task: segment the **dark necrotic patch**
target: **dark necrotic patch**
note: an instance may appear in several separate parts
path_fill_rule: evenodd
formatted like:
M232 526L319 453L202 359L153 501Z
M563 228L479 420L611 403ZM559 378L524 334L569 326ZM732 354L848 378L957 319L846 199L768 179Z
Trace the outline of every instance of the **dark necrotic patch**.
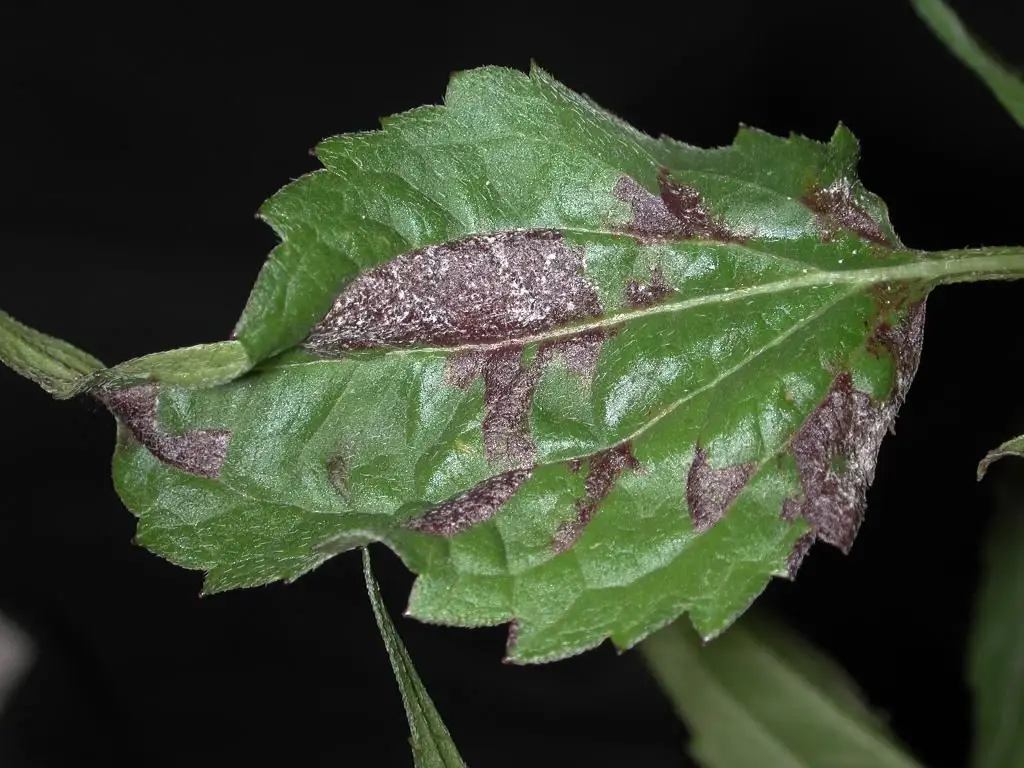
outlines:
M518 642L519 637L521 630L521 622L517 619L513 619L508 626L508 633L506 643L506 650L505 655L502 661L507 664L513 663L512 659L512 655Z
M594 329L556 340L545 342L540 346L536 360L542 366L554 359L560 360L568 370L578 376L587 384L593 380L603 344L613 333L599 329Z
M151 452L158 460L190 474L208 478L219 477L232 434L228 430L206 429L193 430L180 435L169 434L160 427L157 420L158 386L153 384L125 388L107 388L97 392L98 397L121 423L128 427L137 440Z
M659 303L677 292L667 284L661 267L657 267L651 270L651 279L647 284L632 278L627 284L625 293L627 302L633 307L638 308L651 306Z
M315 352L327 356L342 354L347 350L418 345L447 345L512 342L525 335L543 332L580 318L601 316L601 307L595 289L585 278L583 249L568 244L557 230L526 230L472 236L412 251L358 276L339 296L325 318L313 328L304 344Z
M701 534L709 529L722 518L754 474L757 465L753 462L718 468L714 468L708 463L705 449L698 446L687 476L686 491L686 500L694 531Z
M522 349L518 347L505 347L492 352L488 357L483 368L485 396L485 413L482 427L486 454L489 460L514 466L525 466L534 463L535 451L530 432L529 418L534 390L541 376L541 367L537 358L528 366L522 365Z
M615 447L594 454L586 459L588 463L587 475L584 482L585 495L576 504L577 513L575 519L562 524L556 532L552 544L554 551L559 553L571 547L579 537L596 513L600 505L613 488L623 470L638 470L639 464L632 452L632 445L628 441ZM578 459L569 462L570 471L579 471Z
M479 376L484 378L484 418L482 427L485 453L489 461L505 466L522 467L532 466L536 455L530 431L529 420L533 395L546 367L554 359L560 359L569 370L589 382L594 375L597 362L606 333L600 330L593 330L542 343L528 365L522 363L523 347L516 345L456 353L447 360L445 384L465 389Z
M643 243L696 239L732 242L738 239L723 224L712 217L703 203L700 193L691 186L672 183L668 178L666 171L659 173L660 196L655 196L628 176L621 176L615 186L614 193L618 198L629 205L632 211L632 218L625 231Z
M890 397L882 403L874 402L868 394L855 389L851 373L843 372L836 376L827 395L791 440L790 450L796 461L802 489L802 499L788 499L783 505L782 516L789 521L801 516L810 524L815 537L847 553L851 548L864 516L867 490L873 480L879 448L886 433L891 429L916 372L922 347L926 304L923 300L908 306L904 319L895 326L880 325L877 338L892 354L896 367L895 383ZM795 572L807 547L802 545L790 558L790 573Z
M422 516L406 522L405 526L415 531L449 538L478 524L487 521L513 496L532 474L532 469L518 469L491 477L465 492L440 504Z
M800 536L794 544L793 548L787 558L787 570L786 577L791 580L795 578L800 566L816 540L815 533L811 531Z
M884 233L876 221L854 201L851 181L845 178L837 181L826 188L813 188L809 194L802 198L802 202L815 214L823 241L832 240L840 228L848 229L868 241L885 246L893 245Z
M796 460L804 498L799 502L787 500L783 510L784 517L791 519L800 514L810 523L817 538L848 552L853 543L863 517L866 490L873 478L876 453L888 424L882 425L882 413L871 401L868 395L854 389L851 375L845 372L837 376L827 396L807 420L791 442L790 448ZM843 473L838 473L833 458L844 456Z

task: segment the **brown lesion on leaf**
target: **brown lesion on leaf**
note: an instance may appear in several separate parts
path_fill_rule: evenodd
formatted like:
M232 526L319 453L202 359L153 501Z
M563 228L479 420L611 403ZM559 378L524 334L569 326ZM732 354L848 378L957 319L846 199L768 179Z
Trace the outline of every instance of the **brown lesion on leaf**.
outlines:
M790 441L789 449L796 461L802 492L800 498L786 499L781 515L790 522L801 516L810 524L814 538L830 544L848 554L864 517L867 490L874 479L878 451L886 432L890 431L916 372L922 347L926 304L923 300L908 305L905 316L896 326L880 325L874 342L885 347L895 360L896 374L892 393L883 403L876 402L867 394L855 388L852 375L844 371L835 376L828 393ZM790 573L794 574L809 546L805 543L796 548L790 558Z
M488 459L506 467L524 468L533 464L535 453L528 423L533 394L547 364L557 358L586 382L593 378L600 351L608 332L597 329L571 334L541 343L533 360L523 365L522 352L529 338L581 320L601 317L603 312L596 289L585 277L583 248L568 243L558 230L536 229L475 235L411 251L358 276L341 293L324 319L312 329L304 345L321 356L342 356L350 350L432 345L470 348L455 351L446 364L445 383L463 389L482 376L485 390L484 444Z
M231 437L231 431L215 429L197 429L178 435L166 432L157 421L159 387L154 383L123 388L106 387L97 391L96 395L112 413L152 455L162 462L192 475L214 479L220 476Z
M687 475L686 490L686 501L694 532L704 533L722 518L750 480L756 470L756 463L750 462L717 468L711 466L708 461L706 450L698 445L694 458Z
M508 625L508 631L506 643L506 648L504 658L502 659L503 663L511 664L514 652L521 630L521 622L517 619L513 619Z
M658 178L660 193L657 197L627 175L620 176L613 191L616 197L631 206L632 218L624 230L642 243L648 243L697 239L724 242L742 241L719 220L710 214L698 190L691 186L672 182L666 169L661 169Z
M657 304L677 292L666 283L663 271L660 267L656 267L651 270L651 277L648 283L641 282L636 279L631 279L627 284L625 292L627 302L631 307L638 308L648 307Z
M405 526L413 531L449 538L492 518L532 475L532 469L516 469L487 479L467 491L441 503L422 516L406 521Z
M840 229L844 228L875 244L890 247L894 245L875 220L854 200L852 182L846 178L842 178L825 188L815 187L801 199L802 203L814 213L823 241L832 241Z
M339 454L328 460L326 467L329 479L337 492L344 498L349 498L349 473L347 464L343 455Z
M790 579L794 579L804 558L810 550L816 539L814 532L812 531L802 534L796 541L787 559L787 570L786 577Z
M411 251L356 277L337 298L325 318L312 329L304 345L322 356L339 356L350 350L424 345L511 344L524 337L548 331L574 320L601 317L602 310L595 287L585 278L583 248L568 243L558 230L534 229L475 235Z
M602 346L608 334L598 329L542 343L530 363L523 364L523 346L514 345L456 353L447 360L445 383L465 390L478 376L484 379L484 417L482 426L485 454L488 460L503 466L524 467L532 465L537 456L530 432L530 415L534 392L547 366L555 359L561 360L568 370L587 383L593 378Z
M576 542L599 509L600 505L614 487L621 473L627 469L634 471L638 470L640 466L632 451L632 444L628 441L614 447L597 453L585 458L588 465L587 473L584 483L585 495L576 504L576 518L560 525L553 538L552 547L557 554L568 549ZM578 472L580 467L579 459L568 462L571 471Z

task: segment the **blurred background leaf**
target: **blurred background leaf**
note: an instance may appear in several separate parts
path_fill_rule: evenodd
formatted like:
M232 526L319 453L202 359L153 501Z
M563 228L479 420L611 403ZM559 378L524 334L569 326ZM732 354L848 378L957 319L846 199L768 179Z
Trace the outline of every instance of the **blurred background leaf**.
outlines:
M1020 126L1024 127L1024 83L1019 74L1000 61L971 35L955 12L945 3L940 0L911 0L916 12L948 49L978 76L987 86Z
M971 765L977 768L1016 768L1024 764L1024 555L1024 475L1015 461L1003 467L992 483L997 504L984 541L982 579L977 596L968 648L968 679L974 698L974 741Z
M644 641L640 647L654 675L691 732L690 754L705 768L763 768L869 766L880 768L908 768L918 765L894 739L881 719L868 708L853 682L839 665L779 621L768 619L762 611L753 611L720 637L703 646L697 634L683 622L675 622Z

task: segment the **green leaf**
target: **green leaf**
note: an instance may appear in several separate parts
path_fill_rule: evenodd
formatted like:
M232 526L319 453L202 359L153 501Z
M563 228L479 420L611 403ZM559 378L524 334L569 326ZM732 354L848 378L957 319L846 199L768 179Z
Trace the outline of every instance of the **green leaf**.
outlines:
M686 611L705 638L728 628L775 576L791 576L815 539L849 550L858 529L880 445L918 366L927 291L939 283L1016 277L1024 273L1024 248L924 253L904 248L892 230L884 204L856 180L857 140L841 125L827 143L742 129L731 147L709 150L643 135L542 73L483 67L454 77L442 106L420 108L385 120L383 131L330 138L316 149L325 168L285 187L262 207L262 215L283 238L260 275L221 365L218 351L181 352L181 376L150 360L132 373L133 386L111 383L95 390L120 421L113 476L122 499L139 517L138 542L179 565L206 571L206 592L294 579L344 550L382 540L417 574L408 612L423 621L467 626L510 623L509 659L533 663L576 654L607 639L627 648Z
M933 32L961 62L971 69L985 84L1019 125L1024 127L1024 83L1019 74L1000 62L971 36L955 12L940 0L911 0L917 13Z
M853 682L836 663L782 624L751 614L721 638L704 647L691 629L677 622L649 637L640 646L649 667L691 733L690 752L704 768L814 768L839 765L902 768L919 765L895 741L881 720L866 706Z
M210 387L229 382L237 378L252 368L252 362L241 343L237 341L224 341L155 353L131 360L109 369L94 377L90 384L94 387L100 385L123 387L145 382L158 382L166 385L196 388Z
M1021 660L1024 647L1024 557L1024 490L1018 481L998 487L996 513L986 537L983 574L976 600L968 653L968 680L974 696L974 745L971 765L975 768L1015 768L1024 764L1024 665Z
M86 353L63 341L30 328L19 322L6 313L0 310L0 361L19 374L35 382L46 391L56 397L66 397L74 393L79 383L91 373L104 367L102 363Z
M990 465L997 460L1010 456L1015 456L1024 458L1024 434L1006 441L996 448L990 451L979 463L977 471L977 479L980 480L984 477Z
M372 571L369 550L363 547L364 577L376 621L389 656L405 709L411 733L410 742L416 768L451 768L464 766L454 742L421 681L407 652L388 614Z
M229 382L251 369L252 363L240 341L228 341L201 345L151 354L108 368L91 356L67 343L26 326L0 310L0 360L13 370L38 384L57 399L66 399L80 394L149 383L198 388L209 387Z

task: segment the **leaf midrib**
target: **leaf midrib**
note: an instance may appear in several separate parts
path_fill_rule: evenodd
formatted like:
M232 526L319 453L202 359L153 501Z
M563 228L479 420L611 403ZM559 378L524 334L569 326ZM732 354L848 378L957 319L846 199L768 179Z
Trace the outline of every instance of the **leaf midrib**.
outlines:
M953 282L973 273L985 271L984 267L999 275L1010 271L1003 262L1010 257L1020 262L1015 268L1024 272L1024 249L1014 248L977 249L975 258L965 259L966 251L949 251L946 259L932 258L889 267L838 272L828 271L810 271L806 274L771 283L641 309L569 328L562 328L532 337L530 341L545 341L576 334L589 329L605 328L642 317L739 300L750 297L806 287L848 284L851 288L778 336L742 362L704 387L688 393L625 439L636 439L654 424L694 396L741 370L761 353L777 345L812 319L828 311L863 287L885 282L916 280L924 281ZM256 503L289 506L308 514L319 515L340 513L310 508L301 504L265 499L222 478L220 482L228 489ZM443 353L488 348L484 345L467 345L461 347L400 349L386 350L384 354ZM300 366L337 364L342 361L327 358L310 361L278 363L258 366L255 370L274 370ZM949 267L964 261L975 268L955 270ZM491 345L497 347L513 343L528 343L524 338ZM557 461L537 462L536 467L572 459L561 456ZM604 448L620 445L623 441L617 441ZM936 252L931 257L941 257L944 252Z
M765 352L775 347L812 322L833 309L836 305L855 294L856 291L852 290L838 296L834 301L827 303L774 337L766 344L756 350L741 362L720 374L715 379L700 387L690 391L667 406L659 413L652 417L627 437L604 446L599 446L585 454L537 462L530 466L535 468L570 461L574 458L585 458L596 452L609 449L635 439L690 400L711 388L717 386L729 377L743 370L746 366ZM270 503L283 506L291 506L310 514L323 514L344 515L345 513L331 512L309 508L294 502L285 502L270 500L263 501L248 489L244 490L222 477L220 481L224 486L258 503ZM339 362L332 360L320 360L293 364L297 365L332 364ZM291 363L280 367L292 367ZM771 460L771 455L764 460Z
M935 285L983 279L993 280L1024 273L1024 248L1009 247L943 252L903 251L910 254L929 257L893 266L845 270L822 270L806 264L807 273L771 282L721 292L614 313L532 334L493 342L438 346L397 347L354 351L355 354L376 353L384 355L430 354L497 350L507 347L554 341L589 331L604 330L647 317L737 301L753 297L809 288L850 285L857 289L888 283L918 282L930 288ZM339 363L347 357L299 361L277 361L270 359L255 370L278 370L284 368Z

